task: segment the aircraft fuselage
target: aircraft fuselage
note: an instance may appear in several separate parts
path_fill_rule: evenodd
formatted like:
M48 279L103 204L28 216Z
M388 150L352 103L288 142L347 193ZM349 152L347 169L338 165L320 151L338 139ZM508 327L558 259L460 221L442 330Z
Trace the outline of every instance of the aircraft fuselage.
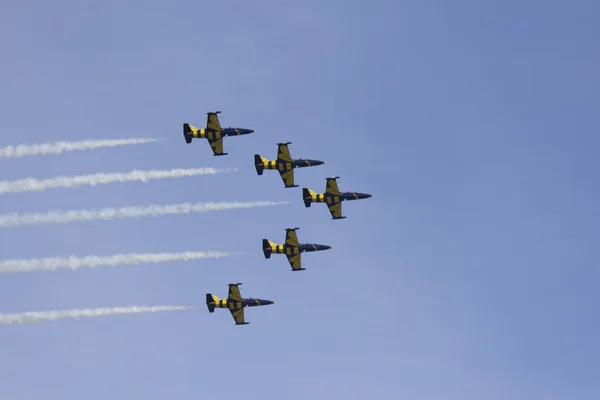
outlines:
M233 136L250 134L254 132L255 132L255 130L244 128L233 128L229 127L231 128L226 128L221 131L224 137L225 136Z
M272 304L276 303L273 301L255 298L245 298L241 300L243 301L239 301L227 299L220 299L214 302L214 307L216 308L239 309L239 308L248 307L263 306Z
M207 129L202 128L191 132L190 136L193 138L203 138L212 140L217 139L228 136L233 136L249 134L254 132L254 130L243 128L226 128L221 130Z
M247 299L243 299L243 306L246 307L264 306L267 305L273 304L276 302L272 301L263 299L253 298L245 298Z
M299 254L303 252L310 252L327 250L333 248L327 245L306 243L307 244L301 244L298 246L293 246L285 244L275 244L270 246L270 248L266 249L268 253L275 254L279 254L294 255Z
M356 192L346 192L338 194L333 194L325 192L326 193L311 193L311 201L317 203L322 203L333 204L337 203L341 201L350 200L366 199L367 198L373 197L373 195L364 193Z
M358 192L345 192L340 194L340 198L342 201L347 200L353 200L364 199L369 198L374 196L371 194L362 193Z
M321 165L326 163L320 160L301 159L297 159L292 161L272 160L268 160L262 164L264 169L284 171L288 171L297 168L316 166Z

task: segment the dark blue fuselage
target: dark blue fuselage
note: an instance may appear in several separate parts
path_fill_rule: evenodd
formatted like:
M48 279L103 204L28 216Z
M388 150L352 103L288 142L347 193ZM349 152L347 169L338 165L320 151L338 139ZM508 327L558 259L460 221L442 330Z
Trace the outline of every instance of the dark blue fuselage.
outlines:
M255 130L243 128L233 128L229 127L231 128L226 128L221 131L222 136L233 136L249 134L255 132Z
M369 198L374 196L371 194L362 193L356 192L345 192L340 194L340 200L344 201L345 200L353 200L364 199Z
M327 163L324 161L319 160L301 159L294 159L292 163L293 168L297 168L315 166L321 165Z
M299 247L300 252L309 252L327 250L332 248L333 247L327 245L315 244L308 243L304 244L301 244Z
M242 300L243 307L247 307L262 306L273 304L276 303L273 301L255 298L247 298Z

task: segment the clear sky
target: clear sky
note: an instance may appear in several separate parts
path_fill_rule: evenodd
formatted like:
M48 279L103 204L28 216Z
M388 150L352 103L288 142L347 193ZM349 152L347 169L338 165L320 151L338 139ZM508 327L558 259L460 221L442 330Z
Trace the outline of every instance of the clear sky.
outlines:
M139 252L224 250L245 253L227 259L0 276L0 313L75 308L162 304L193 305L193 310L0 327L0 398L8 400L53 399L332 399L600 399L598 292L599 195L598 182L600 33L597 1L299 1L233 1L224 2L76 1L6 1L0 14L0 145L92 138L163 137L160 143L0 161L0 180L102 172L201 167L240 168L232 174L1 195L0 212L27 212L207 201L291 201L289 205L203 214L0 229L2 259ZM253 164L255 152L274 159L279 141L291 141L291 156L327 160L326 165L296 171L298 188L287 190L274 170L257 177ZM226 157L213 157L206 141L183 142L181 123L204 126L207 111L222 110L221 125L257 129L253 135L225 139ZM326 176L340 176L339 189L376 194L375 198L342 204L348 219L332 222L324 204L303 207L301 187L324 191ZM332 245L335 249L303 256L306 272L292 273L284 256L262 257L261 238L282 243L286 228L297 226L300 241ZM249 325L236 327L225 309L209 314L204 303L207 291L225 297L229 282L243 282L241 295L276 300L276 305L245 310Z

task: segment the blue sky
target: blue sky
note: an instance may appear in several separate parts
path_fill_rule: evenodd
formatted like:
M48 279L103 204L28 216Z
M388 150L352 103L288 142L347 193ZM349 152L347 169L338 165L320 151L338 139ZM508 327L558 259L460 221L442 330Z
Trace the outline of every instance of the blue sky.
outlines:
M234 174L2 195L0 212L33 212L160 203L273 200L292 202L278 207L189 215L0 230L2 259L134 252L226 250L245 254L227 259L0 276L0 312L155 304L195 305L197 310L7 326L0 328L0 398L7 399L121 398L292 399L318 398L507 399L595 399L600 397L598 295L598 215L599 37L597 2L361 1L299 2L253 1L155 3L138 1L70 2L31 1L4 5L0 18L1 145L87 138L164 137L163 143L1 161L0 179L209 166L241 169ZM181 133L182 121L202 126L210 110L223 110L222 125L255 128L256 134L225 140L226 157L212 157L208 144L198 141L186 146ZM327 160L327 165L297 171L298 189L286 189L275 172L255 175L253 153L275 158L278 141L291 141L291 156ZM334 250L304 256L305 272L291 273L284 257L263 258L261 238L282 242L286 228L295 226L301 241L334 245ZM339 189L374 193L376 198L344 204L345 220L332 221L324 205L303 208L301 187L323 191L326 176L340 176ZM242 282L242 295L276 300L276 305L246 310L248 326L236 327L227 311L207 313L205 292L226 296L228 282Z

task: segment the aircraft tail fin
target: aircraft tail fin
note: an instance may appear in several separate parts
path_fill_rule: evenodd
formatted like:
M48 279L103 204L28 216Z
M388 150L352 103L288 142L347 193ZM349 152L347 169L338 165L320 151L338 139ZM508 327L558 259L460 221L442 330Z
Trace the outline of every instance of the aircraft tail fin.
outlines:
M206 295L206 301L208 309L210 313L214 312L215 307L215 303L219 301L220 299L216 296L212 294L208 293Z
M307 188L304 188L302 189L303 193L303 199L305 206L306 207L310 207L312 202L313 195L314 195L317 193Z
M263 173L265 163L269 162L268 161L268 160L264 158L257 154L255 154L254 157L254 161L256 170L258 175L262 175Z
M187 123L184 123L183 126L183 133L186 143L191 143L193 135L192 137L192 135L194 131L197 131L197 129Z
M275 244L267 239L263 239L262 242L263 252L266 259L269 259L272 253L272 245L274 245Z

